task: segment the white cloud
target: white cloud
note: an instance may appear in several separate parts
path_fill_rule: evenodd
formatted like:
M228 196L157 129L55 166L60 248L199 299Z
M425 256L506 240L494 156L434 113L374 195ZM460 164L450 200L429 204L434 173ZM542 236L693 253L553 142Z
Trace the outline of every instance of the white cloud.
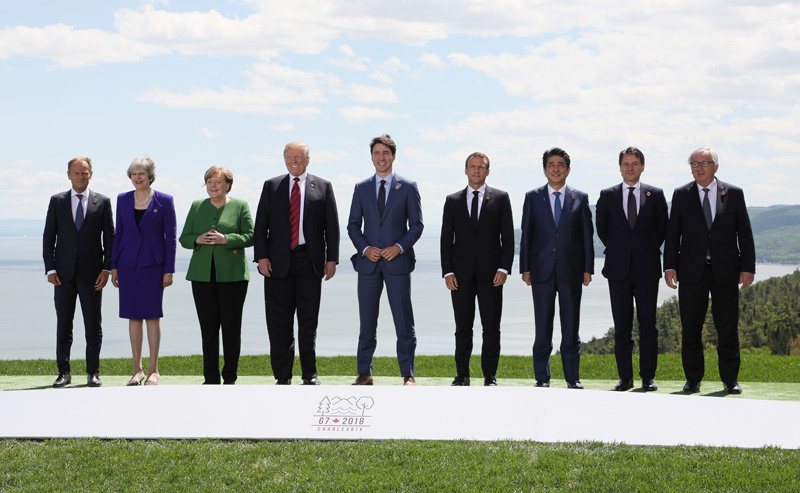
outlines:
M395 92L391 87L387 88L381 88L355 83L351 83L347 88L345 92L353 100L364 103L395 103L397 100L397 96Z
M289 123L283 123L281 124L273 125L269 127L271 129L277 131L290 131L294 129L295 128L293 124Z
M50 59L56 63L49 68L65 68L70 69L102 63L118 63L139 62L147 57L169 53L169 49L130 39L118 34L96 29L78 29L62 24L57 24L39 28L20 26L0 30L0 59L6 59L15 56L21 56Z
M400 118L407 118L408 115L399 116L393 112L375 108L363 107L338 108L339 113L350 123L358 123L371 120L384 120Z
M224 87L220 90L196 88L183 92L173 92L160 89L153 89L143 92L136 100L164 105L175 108L205 108L225 110L241 113L274 114L278 112L304 116L312 116L319 113L319 109L309 106L313 103L323 103L327 101L326 93L339 84L339 80L334 76L320 72L310 72L272 63L264 62L254 64L244 75L250 80L246 90ZM288 109L283 107L288 105L294 105Z
M357 56L356 55L351 46L344 44L337 49L346 57L336 59L330 58L326 61L332 65L357 71L368 71L369 58Z
M213 131L204 126L200 128L200 133L202 133L205 137L209 139L213 139L217 137L221 137L222 135L221 133L217 131Z
M445 68L446 64L442 58L434 53L424 52L421 56L417 58L417 61L424 66L440 69Z

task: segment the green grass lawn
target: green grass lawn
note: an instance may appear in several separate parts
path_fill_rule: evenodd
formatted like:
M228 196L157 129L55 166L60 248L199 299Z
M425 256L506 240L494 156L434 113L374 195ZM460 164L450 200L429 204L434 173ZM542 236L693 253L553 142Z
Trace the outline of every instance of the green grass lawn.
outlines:
M567 489L579 491L800 491L800 450L687 447L628 446L623 444L441 441L288 441L161 440L145 441L80 439L76 440L0 440L0 491L367 491L550 491ZM746 397L779 398L782 391L787 399L800 401L800 358L743 354L741 378ZM50 385L56 373L52 360L0 361L0 389L10 381L34 383L25 388ZM165 383L201 383L202 364L199 356L161 358L160 367ZM588 388L609 388L617 380L613 356L583 356L581 361L582 379ZM417 357L417 374L422 385L447 385L454 373L452 356ZM498 374L501 385L531 385L533 376L530 357L503 356ZM355 357L319 358L319 372L325 384L346 384L354 377ZM675 392L684 383L679 355L660 355L657 377L661 392ZM267 356L243 356L239 372L242 384L272 384ZM129 359L105 359L100 362L105 385L121 385L129 378L131 364ZM374 369L379 384L400 384L395 358L376 358ZM704 392L720 395L715 355L708 354ZM129 415L132 420L158 419L158 412L139 409ZM646 430L657 425L645 417L631 416L630 425ZM82 383L83 361L73 361L75 384ZM561 379L560 362L557 356L551 362L554 382ZM473 358L473 376L480 381L479 358ZM397 426L413 426L413 418ZM554 415L553 426L564 426Z

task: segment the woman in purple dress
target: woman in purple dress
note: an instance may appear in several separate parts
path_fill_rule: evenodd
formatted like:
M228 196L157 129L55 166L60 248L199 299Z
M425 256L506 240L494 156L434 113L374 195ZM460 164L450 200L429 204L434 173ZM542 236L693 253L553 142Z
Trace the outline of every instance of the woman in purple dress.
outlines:
M135 371L128 385L137 386L145 379L142 363L143 325L147 326L148 343L150 351L149 366L145 385L157 385L159 377L158 357L161 335L160 320L163 316L162 304L164 288L172 285L175 268L176 242L176 216L172 196L154 190L150 187L155 179L155 163L148 157L134 159L127 171L135 190L118 195L116 211L116 226L117 230L112 247L112 284L120 290L119 309L121 318L129 318L129 330Z

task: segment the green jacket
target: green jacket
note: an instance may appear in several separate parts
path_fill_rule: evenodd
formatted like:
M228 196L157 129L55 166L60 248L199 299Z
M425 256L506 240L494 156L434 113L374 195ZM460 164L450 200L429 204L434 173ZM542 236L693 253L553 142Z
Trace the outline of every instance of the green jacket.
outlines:
M231 282L249 280L249 267L244 249L253 245L254 226L248 203L242 199L231 198L220 210L213 206L208 198L194 201L187 216L179 241L184 248L193 250L186 279L192 281L211 282L211 262L213 257L217 282ZM195 239L200 235L210 230L212 226L226 237L227 243L223 245L203 245L195 244Z

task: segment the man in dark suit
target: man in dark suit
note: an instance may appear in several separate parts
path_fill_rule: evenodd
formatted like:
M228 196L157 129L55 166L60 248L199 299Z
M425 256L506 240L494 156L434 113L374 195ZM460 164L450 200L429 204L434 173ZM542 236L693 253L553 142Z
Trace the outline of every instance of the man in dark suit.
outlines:
M570 169L570 156L562 149L555 147L543 153L543 168L548 184L527 192L523 208L522 235L520 246L520 270L523 282L532 287L536 333L533 349L533 363L537 387L550 387L549 359L553 348L552 338L556 293L559 300L561 331L560 351L565 379L569 389L583 389L579 376L580 348L579 327L582 286L589 286L594 269L593 229L587 194L565 185Z
M639 182L645 167L645 158L642 152L633 146L619 152L619 167L623 179L622 183L601 191L596 208L596 222L598 235L605 246L605 261L602 273L608 280L611 305L615 329L615 354L620 380L614 389L618 391L626 391L633 388L632 356L634 343L632 336L632 328L635 303L640 335L640 375L644 391L656 391L657 386L654 380L657 365L658 343L658 332L656 326L656 314L658 287L661 271L660 247L664 240L668 216L666 201L662 189Z
M469 362L473 346L473 328L475 313L475 300L477 296L483 330L481 360L485 386L497 386L496 374L500 353L500 326L503 297L503 285L512 266L514 254L514 229L510 200L507 192L485 185L491 163L485 154L478 152L469 155L464 168L469 181L466 188L447 197L444 206L441 235L441 258L442 272L447 288L450 288L456 326L455 339L456 343L455 356L457 374L451 386L468 386L470 382Z
M717 153L709 148L701 148L690 154L689 161L694 181L674 190L664 249L665 282L674 290L679 282L679 307L682 329L682 359L684 371L687 380L683 390L687 393L698 393L704 373L704 348L702 340L702 331L708 307L709 291L712 299L712 314L718 338L719 373L726 393L739 395L742 391L738 381L740 362L738 331L738 283L744 288L753 282L755 271L755 249L750 222L742 189L714 178L719 165Z
M87 189L93 172L89 157L77 157L68 162L68 177L72 185L71 190L51 196L43 236L43 256L48 282L54 285L54 296L57 318L57 346L56 355L59 374L53 385L60 388L71 383L70 352L73 339L73 320L77 297L79 297L85 326L87 383L91 387L99 387L101 383L99 376L99 359L102 342L101 312L102 290L107 284L111 266L111 255L114 230L110 198Z
M264 288L267 326L270 342L271 366L278 385L287 385L291 383L295 350L294 337L294 317L297 312L299 353L303 385L320 385L316 365L315 345L321 294L322 277L327 281L335 275L338 256L340 235L337 209L332 186L329 180L305 172L310 161L309 146L303 142L291 142L284 147L284 158L289 173L267 180L263 187L257 210L254 233L254 255L260 273L265 277Z
M358 289L360 330L357 354L358 377L353 385L372 385L372 359L377 343L376 331L381 293L385 284L396 331L398 364L405 385L415 385L414 362L416 339L410 292L410 274L415 268L415 257L413 246L421 236L423 229L420 195L416 183L392 172L397 147L390 136L385 134L372 140L370 144L371 157L376 173L355 186L348 222L348 234L358 252L350 258L358 275Z

